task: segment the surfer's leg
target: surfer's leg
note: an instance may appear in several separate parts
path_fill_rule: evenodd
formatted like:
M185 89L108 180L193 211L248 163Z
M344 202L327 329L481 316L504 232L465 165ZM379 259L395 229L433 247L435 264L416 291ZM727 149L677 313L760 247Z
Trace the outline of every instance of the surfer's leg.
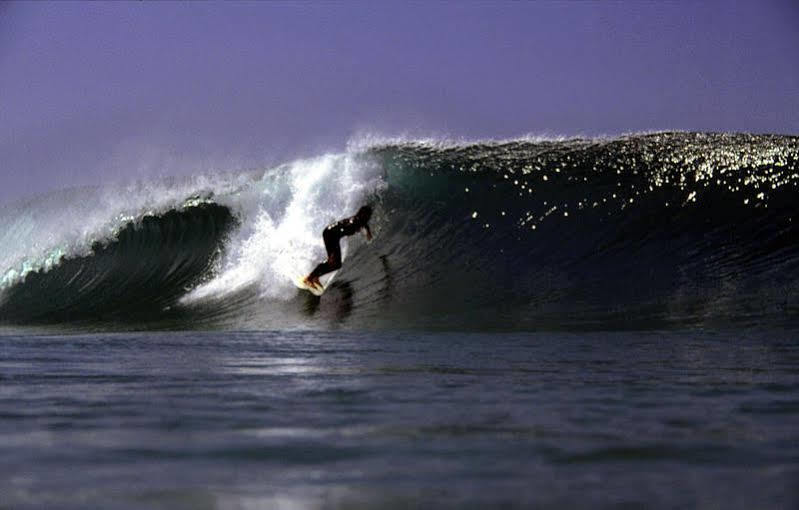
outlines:
M327 260L319 264L305 279L305 283L317 287L321 286L319 278L328 273L338 270L342 266L341 261L341 252L338 240L326 235L323 237L328 254Z
M331 271L339 270L342 266L341 257L341 251L340 246L338 242L336 242L332 250L328 252L328 261L327 261L330 265Z
M329 259L317 265L313 271L305 279L312 282L318 282L319 278L320 277L334 270L335 269L331 269Z
M326 274L337 270L342 267L340 250L335 250L329 254L327 260L317 265L315 269L310 274L308 278L318 280L318 278Z
M329 259L317 265L315 269L304 279L304 283L315 288L321 287L320 277L336 270L340 267L340 264L335 264Z
M337 270L341 267L341 258L340 237L326 230L323 234L323 238L328 257L324 264L327 264L326 270L323 274Z

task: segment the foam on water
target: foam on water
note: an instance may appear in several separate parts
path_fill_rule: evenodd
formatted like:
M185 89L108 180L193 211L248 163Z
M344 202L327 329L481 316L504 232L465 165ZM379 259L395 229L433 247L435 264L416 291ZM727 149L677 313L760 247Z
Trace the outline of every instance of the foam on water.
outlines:
M195 203L216 193L229 195L252 179L248 174L228 174L217 176L198 175L187 179L168 182L136 182L121 186L68 189L38 197L20 205L12 204L0 212L0 273L0 291L22 280L32 271L48 271L64 258L73 258L91 255L94 242L107 243L113 241L121 229L130 223L135 223L147 216L154 216Z
M288 299L296 293L292 282L309 271L326 256L321 239L321 232L327 224L352 214L385 185L380 168L367 158L350 153L325 155L317 158L296 161L265 173L260 181L230 203L241 221L241 227L228 242L228 250L218 275L186 296L183 303L224 297L248 287L255 287L261 297ZM342 241L342 257L347 257L347 240ZM228 201L223 198L219 201L224 204Z
M168 320L180 328L217 324L230 328L323 327L330 321L355 325L457 328L484 328L597 327L620 323L637 327L666 327L718 320L778 321L795 319L799 249L796 244L795 204L799 185L799 141L795 136L662 133L606 139L487 141L464 145L444 140L417 139L398 142L375 137L355 139L345 152L304 159L261 171L121 188L67 190L0 210L0 276L0 322L125 319L130 316L129 296L138 296L136 323ZM327 224L355 213L365 203L374 203L376 244L365 247L360 235L341 240L345 264L320 306L308 303L292 283L326 257L320 233Z

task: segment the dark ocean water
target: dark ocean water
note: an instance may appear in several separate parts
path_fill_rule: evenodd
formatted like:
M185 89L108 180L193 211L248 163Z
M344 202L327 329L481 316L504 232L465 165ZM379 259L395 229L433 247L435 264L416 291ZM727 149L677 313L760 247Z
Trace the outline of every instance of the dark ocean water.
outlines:
M375 142L261 171L62 191L0 207L0 509L477 508L597 508L798 509L799 499L799 282L799 136L657 132L613 138L462 143L411 140ZM324 257L320 231L368 202L374 206L372 244L355 237L343 241L344 265L320 299L296 288L293 282Z
M53 335L0 336L0 508L549 508L798 508L799 492L799 345L795 332L754 330L721 332L679 331L565 333L275 332L189 332Z
M37 324L109 330L152 329L327 329L331 327L428 330L661 329L795 323L799 315L799 221L793 222L799 201L799 137L743 134L665 133L608 139L544 141L525 140L463 144L412 142L376 144L342 154L330 154L259 172L117 188L65 190L0 209L0 324ZM319 234L327 224L353 214L365 201L375 205L373 244L354 238L344 240L344 265L322 302L312 302L298 295L293 282L326 257Z

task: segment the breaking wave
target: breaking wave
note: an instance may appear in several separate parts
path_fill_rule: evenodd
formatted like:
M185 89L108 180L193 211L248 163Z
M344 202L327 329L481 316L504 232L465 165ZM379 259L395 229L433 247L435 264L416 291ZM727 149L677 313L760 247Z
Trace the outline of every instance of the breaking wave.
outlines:
M576 329L685 327L709 324L780 324L798 319L799 248L795 216L799 195L799 137L741 134L659 133L606 139L520 140L468 143L402 140L365 143L344 153L297 161L264 171L217 178L164 183L122 193L106 190L69 190L6 208L0 217L4 226L0 259L0 322L14 324L55 324L121 328L297 328ZM375 205L372 244L355 237L343 241L345 264L321 299L294 288L293 281L325 257L320 233L327 223L352 214L366 201Z

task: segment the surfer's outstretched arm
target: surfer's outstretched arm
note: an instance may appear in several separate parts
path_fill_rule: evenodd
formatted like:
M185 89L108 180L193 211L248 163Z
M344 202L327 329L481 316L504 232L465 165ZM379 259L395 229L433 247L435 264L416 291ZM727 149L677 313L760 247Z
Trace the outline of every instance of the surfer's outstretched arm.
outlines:
M371 241L372 239L372 234L370 228L368 224L365 224L363 228L367 241Z

